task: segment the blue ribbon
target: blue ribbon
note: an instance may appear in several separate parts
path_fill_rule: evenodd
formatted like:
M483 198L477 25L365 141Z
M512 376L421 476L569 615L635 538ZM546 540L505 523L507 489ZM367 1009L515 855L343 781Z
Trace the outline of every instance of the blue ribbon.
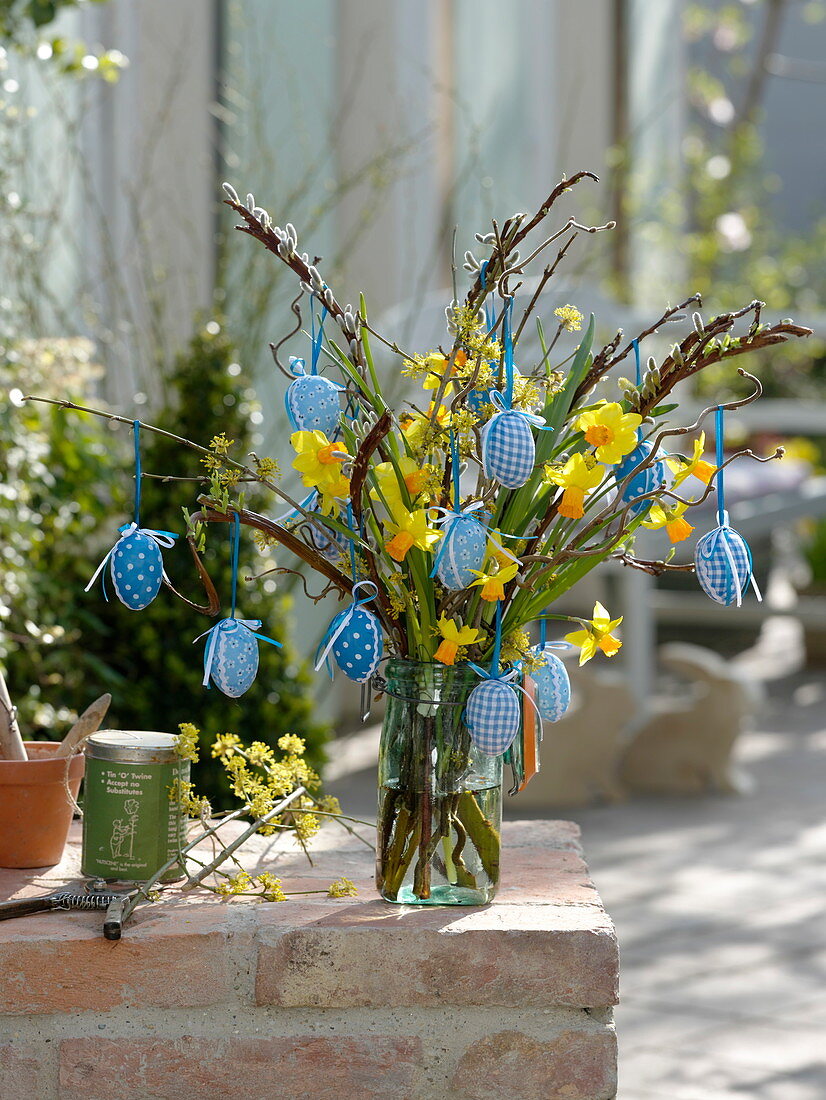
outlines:
M716 411L715 427L716 437L716 461L718 469L716 478L718 495L718 523L722 526L726 526L728 522L725 506L724 473L723 469L724 457L724 413L723 406L719 405Z
M240 537L240 518L236 511L233 515L233 524L231 536L231 618L235 620L238 561Z
M134 450L135 462L135 476L134 521L136 526L140 528L141 483L142 479L140 449L140 422L134 419L133 424Z
M641 389L642 381L641 366L639 346L639 341L635 337L632 341L635 357L635 371L636 387L638 391ZM640 424L637 429L637 439L639 443L643 439L642 425Z
M317 334L316 333L315 312L311 308L311 343L312 347L311 370L312 375L318 375L318 365L323 339L324 322L328 312L328 308L324 304Z
M357 567L354 540L348 539L352 581L357 582ZM354 529L354 518L352 510L352 503L348 498L347 505L347 509L348 525L351 531Z
M512 407L514 384L514 355L511 322L514 300L511 296L504 310L503 325L504 359L506 384L505 389L505 400L508 408Z

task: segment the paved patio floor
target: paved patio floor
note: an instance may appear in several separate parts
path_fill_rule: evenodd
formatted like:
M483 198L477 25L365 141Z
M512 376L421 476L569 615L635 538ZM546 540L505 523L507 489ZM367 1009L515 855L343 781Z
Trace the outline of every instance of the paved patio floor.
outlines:
M582 826L587 858L600 893L617 925L622 954L621 999L616 1015L620 1047L620 1100L826 1100L826 672L788 671L796 664L779 636L780 646L761 651L751 670L765 682L767 696L749 732L739 740L738 760L755 785L750 795L688 799L649 799L563 812ZM331 785L354 813L373 814L374 772L363 771ZM517 800L510 800L508 816L521 816Z
M621 952L621 1003L616 1012L620 1051L620 1100L824 1100L826 1096L826 675L803 672L767 685L768 696L751 732L740 740L738 758L756 785L751 795L693 800L653 799L581 810L569 814L581 824L588 861L606 907L617 925Z

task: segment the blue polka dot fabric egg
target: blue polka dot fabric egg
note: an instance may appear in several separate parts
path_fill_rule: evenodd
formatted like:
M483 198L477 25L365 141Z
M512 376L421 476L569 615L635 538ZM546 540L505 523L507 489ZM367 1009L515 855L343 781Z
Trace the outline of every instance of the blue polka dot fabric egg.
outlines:
M442 584L451 591L465 590L476 578L473 570L482 570L487 550L487 532L477 518L473 516L454 512L445 521L442 528L444 533L442 541L439 546L436 567L436 575Z
M465 711L465 721L475 747L485 755L499 756L508 749L518 732L521 719L521 709L518 694L510 684L496 679L483 680L472 690L468 698Z
M289 420L294 430L319 430L329 438L333 437L339 424L340 412L339 394L344 388L322 375L304 374L303 360L292 360L291 367L294 373L300 371L288 387L285 396L285 405Z
M209 680L226 695L232 698L241 697L249 688L255 679L259 664L258 640L252 630L244 623L234 618L225 618L209 631L207 646Z
M532 653L542 661L541 665L531 670L530 675L536 686L536 704L542 718L552 722L560 720L565 714L570 706L571 692L569 676L562 660L548 645L533 647Z
M535 442L529 423L522 413L512 410L507 410L495 414L482 431L482 456L485 475L496 480L505 488L518 488L525 484L533 471L535 460Z
M630 512L635 515L649 511L652 502L651 499L639 500L636 499L659 488L666 480L666 468L664 462L657 460L634 475L621 491L621 500L627 504L631 504ZM635 467L651 455L654 446L649 442L644 440L633 449L615 469L614 474L617 485L621 485Z
M374 674L383 654L383 637L380 623L376 615L362 605L375 598L378 593L376 586L372 581L362 580L353 585L353 603L334 618L318 648L315 665L316 671L326 662L331 675L328 657L331 652L341 671L350 679L358 683L364 683Z
M695 565L697 578L705 593L714 601L727 606L735 603L739 606L743 595L750 582L754 584L752 576L752 555L747 543L734 529L725 524L711 531L698 540L695 552Z
M137 529L123 535L112 550L110 560L110 574L117 598L130 610L141 610L147 607L157 595L161 585L163 574L163 566L160 548L150 536Z
M376 670L383 654L383 638L379 622L375 614L366 608L355 607L342 613L333 620L331 628L334 632L345 618L349 617L344 627L335 639L332 646L333 655L340 670L350 679L358 683L363 683L369 679Z

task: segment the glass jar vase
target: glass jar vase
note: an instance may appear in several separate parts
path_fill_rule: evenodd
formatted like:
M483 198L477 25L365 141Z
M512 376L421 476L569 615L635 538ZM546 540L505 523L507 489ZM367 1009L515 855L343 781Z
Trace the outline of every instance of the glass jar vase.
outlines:
M491 901L498 885L500 852L502 757L487 756L474 747L463 717L467 696L480 680L469 666L390 660L386 669L387 706L382 731L379 758L379 795L377 837L377 888L386 901L405 904L472 905Z

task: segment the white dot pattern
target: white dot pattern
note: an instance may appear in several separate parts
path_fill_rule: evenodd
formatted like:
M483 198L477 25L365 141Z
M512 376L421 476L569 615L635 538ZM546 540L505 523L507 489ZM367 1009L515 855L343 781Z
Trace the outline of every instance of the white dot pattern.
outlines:
M356 682L363 683L375 672L383 653L383 638L379 622L374 613L363 607L343 610L332 622L330 629L333 634L347 615L351 616L347 625L332 645L333 655L338 666L347 677Z
M163 568L160 548L151 537L138 530L123 536L114 547L110 560L110 574L117 598L130 610L143 610L154 600L160 588Z

